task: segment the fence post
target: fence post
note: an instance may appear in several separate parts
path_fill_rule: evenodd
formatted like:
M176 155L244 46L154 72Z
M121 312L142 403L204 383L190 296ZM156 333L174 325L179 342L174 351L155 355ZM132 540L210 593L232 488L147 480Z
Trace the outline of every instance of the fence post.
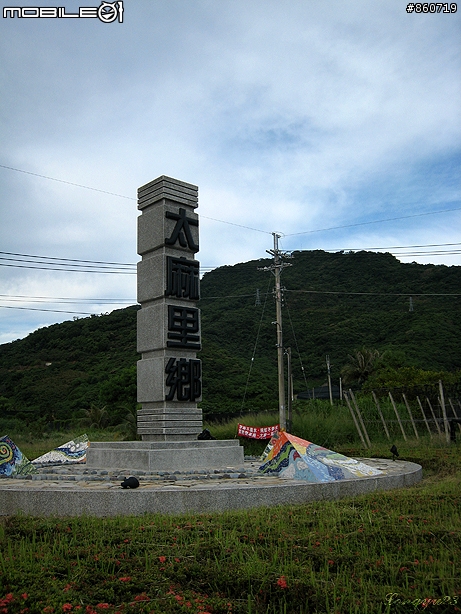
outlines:
M453 412L454 417L459 420L458 415L455 409L451 399L449 397L449 402ZM461 432L461 424L459 423L458 422L458 427L460 430Z
M429 424L426 417L422 404L419 398L419 396L417 396L417 400L425 423L430 436L432 439L432 433L430 429Z
M442 412L443 416L444 424L446 439L447 443L450 443L450 432L449 425L447 417L444 397L444 393L443 389L442 380L439 380L440 401L441 403Z
M355 396L351 389L348 390L350 394L356 411L367 442L369 447L371 448L371 443L363 420L358 405L356 401Z
M374 391L372 391L373 398L377 407L385 432L389 441L391 440L389 432L382 413L380 407L379 402L376 396Z
M441 437L441 430L437 419L436 418L435 413L433 409L432 405L429 398L427 396L426 398L427 402L430 408L433 418L434 422L435 422L438 433Z
M405 394L402 393L402 396L404 400L407 410L408 411L415 435L417 439L418 441L419 439L419 437L414 420L412 414L410 407L406 398Z
M367 448L367 445L364 438L359 425L356 418L354 411L350 403L348 396L346 392L343 392L343 396L347 404L354 422L356 428L360 438L364 447Z
M395 404L394 400L390 391L388 393L392 404L402 433L405 441L407 441L407 439L402 423Z

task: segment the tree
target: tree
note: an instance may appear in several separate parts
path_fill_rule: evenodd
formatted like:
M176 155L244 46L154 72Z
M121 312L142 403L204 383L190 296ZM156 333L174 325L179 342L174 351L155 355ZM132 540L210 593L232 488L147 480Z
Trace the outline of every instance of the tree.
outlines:
M380 357L379 351L363 347L359 350L356 350L354 355L348 355L349 361L343 368L341 372L342 377L345 384L356 382L361 386L376 370L378 361Z
M97 428L102 429L107 425L108 419L108 413L105 406L101 407L94 404L91 404L90 408L84 410L86 424L91 428Z

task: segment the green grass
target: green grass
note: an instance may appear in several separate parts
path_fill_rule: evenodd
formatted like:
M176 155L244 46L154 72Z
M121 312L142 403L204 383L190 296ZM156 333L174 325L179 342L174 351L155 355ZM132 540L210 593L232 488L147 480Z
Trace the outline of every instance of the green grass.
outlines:
M0 613L91 612L219 613L274 614L282 613L379 614L422 611L436 613L461 611L461 520L460 516L461 446L410 442L400 450L402 456L422 464L427 477L417 486L359 497L300 505L213 514L192 514L177 516L146 515L138 517L45 519L17 516L0 519ZM389 457L386 444L380 444L364 454ZM361 449L354 444L339 450L348 455ZM439 600L429 604L423 599Z

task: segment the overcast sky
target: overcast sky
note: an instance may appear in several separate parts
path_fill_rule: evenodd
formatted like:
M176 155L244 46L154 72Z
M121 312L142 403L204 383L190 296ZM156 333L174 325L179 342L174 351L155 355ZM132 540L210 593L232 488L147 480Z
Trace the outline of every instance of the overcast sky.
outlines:
M19 254L65 259L136 264L136 188L164 174L199 186L200 244L199 261L207 268L264 257L273 244L272 231L280 232L282 249L350 249L377 248L401 254L400 260L461 266L460 130L461 126L461 5L458 13L420 14L406 12L407 1L396 0L124 0L123 23L80 18L2 18L0 22L1 119L0 166L0 344L23 337L35 329L85 313L101 313L136 302L136 278L132 269L104 274L20 268L34 266ZM90 0L57 2L20 0L20 7L64 6L69 14L81 6L100 6ZM398 247L452 244L452 246L398 249Z

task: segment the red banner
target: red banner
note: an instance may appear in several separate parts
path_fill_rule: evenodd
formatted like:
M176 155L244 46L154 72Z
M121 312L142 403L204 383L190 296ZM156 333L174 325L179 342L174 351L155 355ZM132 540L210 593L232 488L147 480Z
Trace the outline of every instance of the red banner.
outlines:
M279 425L262 427L252 427L238 424L238 435L243 437L255 439L269 439L276 433L280 430Z

